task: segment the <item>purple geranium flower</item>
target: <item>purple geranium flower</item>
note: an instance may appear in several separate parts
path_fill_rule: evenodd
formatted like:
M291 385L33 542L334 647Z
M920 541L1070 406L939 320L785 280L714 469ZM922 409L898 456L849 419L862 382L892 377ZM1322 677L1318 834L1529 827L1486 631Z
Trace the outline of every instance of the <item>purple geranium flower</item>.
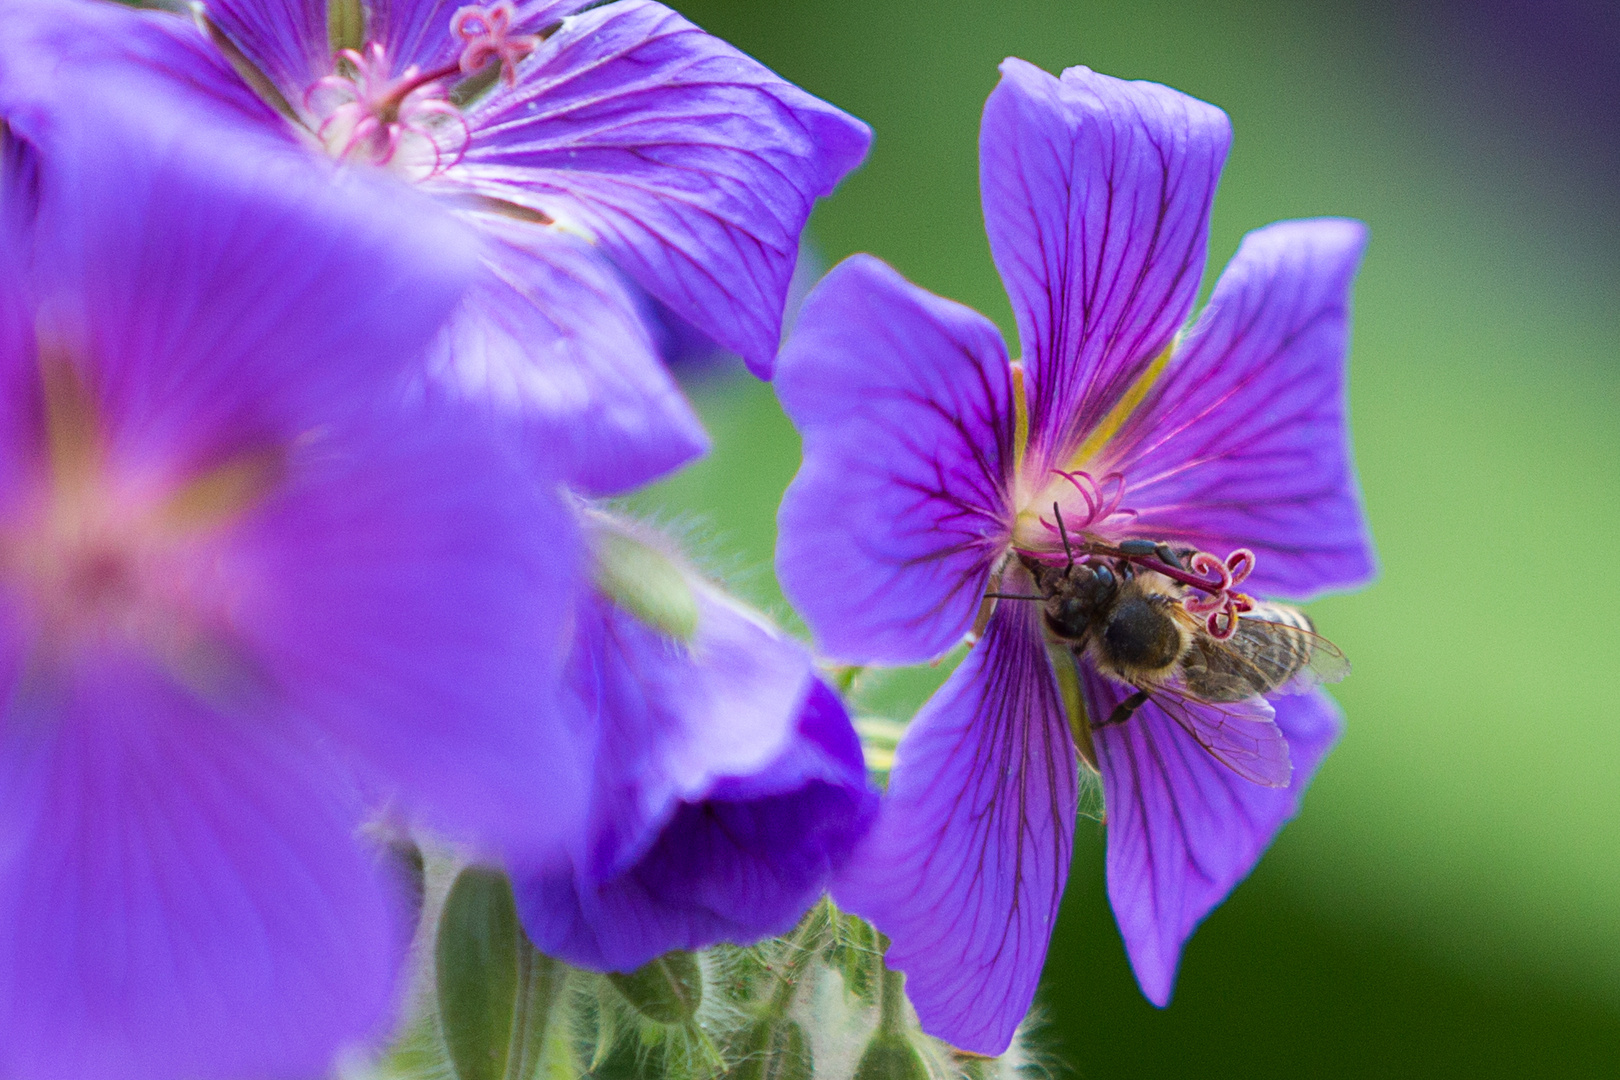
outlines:
M554 698L576 541L569 511L510 449L449 412L404 411L401 383L476 271L476 249L431 206L392 198L367 177L264 171L248 140L143 106L112 87L78 86L51 105L16 99L0 72L0 785L0 1072L17 1080L324 1075L339 1047L387 1033L406 933L399 884L360 832L378 795L402 815L493 851L550 851L577 830L584 772L566 729L534 723Z
M870 256L847 260L810 296L775 383L804 440L804 463L780 509L779 578L829 655L853 662L910 663L939 655L983 619L982 639L906 731L879 822L834 893L891 937L890 963L908 973L908 989L927 1029L975 1052L1000 1053L1032 1000L1067 872L1077 803L1077 735L1100 771L1107 807L1109 893L1139 982L1154 1003L1167 1003L1181 946L1195 925L1245 875L1298 801L1340 727L1338 710L1322 692L1221 707L1158 696L1111 725L1133 688L1073 654L1038 604L986 595L1037 596L1036 573L1068 564L1061 526L1081 552L1195 548L1194 573L1149 556L1097 562L1158 584L1158 610L1206 619L1211 640L1230 633L1252 600L1232 587L1300 599L1367 581L1374 564L1349 458L1343 387L1350 283L1365 239L1361 225L1337 219L1278 223L1247 236L1197 323L1179 339L1199 285L1213 194L1230 139L1221 111L1159 85L1117 81L1077 67L1057 78L1010 58L984 112L980 171L987 231L1019 325L1024 365L1011 365L996 328L980 315L916 288Z
M583 588L578 604L579 625L569 666L570 705L578 728L596 732L596 780L586 835L569 868L535 871L514 866L515 889L526 929L542 952L597 970L629 971L672 949L697 949L722 941L745 943L789 930L870 826L877 800L867 783L859 741L840 701L817 677L808 651L686 568L654 535L591 511L586 531L597 562L597 586Z
M195 27L169 16L133 13L66 0L19 0L4 34L13 47L83 57L87 38L106 40L98 66L81 68L65 81L103 79L112 52L138 64L153 108L180 96L202 99L239 121L275 131L295 149L380 168L434 195L482 239L483 269L429 364L435 385L543 426L546 452L566 455L568 479L592 493L621 492L676 467L707 447L701 425L663 367L642 313L641 288L767 377L771 371L799 238L812 204L863 158L871 137L865 125L800 90L658 2L622 0L574 14L586 0L505 0L481 5L449 0L378 0L348 7L369 20L354 48L333 52L325 0L207 0L207 29L266 100L257 102Z

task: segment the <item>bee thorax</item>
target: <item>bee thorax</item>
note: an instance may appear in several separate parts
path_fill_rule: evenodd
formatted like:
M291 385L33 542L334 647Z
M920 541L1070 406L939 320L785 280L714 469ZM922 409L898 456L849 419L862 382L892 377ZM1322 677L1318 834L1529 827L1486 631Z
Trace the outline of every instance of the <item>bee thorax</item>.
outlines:
M1114 607L1095 643L1094 649L1099 665L1115 673L1128 676L1151 676L1168 672L1179 660L1187 645L1186 634L1171 612L1169 598L1141 593L1125 597Z

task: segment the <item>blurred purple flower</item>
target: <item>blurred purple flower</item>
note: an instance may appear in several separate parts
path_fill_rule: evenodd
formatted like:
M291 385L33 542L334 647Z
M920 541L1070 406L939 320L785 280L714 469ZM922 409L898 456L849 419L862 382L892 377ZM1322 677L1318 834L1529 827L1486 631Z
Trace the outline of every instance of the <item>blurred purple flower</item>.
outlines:
M377 0L353 8L370 16L359 47L334 54L325 0L211 0L203 6L211 34L266 99L257 102L195 27L175 18L92 7L72 0L19 0L7 38L29 29L36 49L82 58L88 39L105 39L99 64L76 78L107 80L110 54L124 53L122 79L157 106L178 96L207 99L208 107L281 134L288 145L382 168L432 194L482 238L484 267L430 362L433 385L542 426L547 453L566 455L568 479L593 494L624 492L693 458L708 446L702 427L661 363L637 293L642 289L767 378L771 372L799 238L812 205L863 159L871 137L865 125L800 90L663 5L646 0L621 0L574 14L586 0L534 0L467 5L458 0Z
M1349 288L1365 239L1361 225L1336 219L1278 223L1248 235L1186 338L1177 339L1200 284L1212 198L1230 137L1221 111L1156 84L1120 81L1074 67L1058 78L1011 58L984 110L980 173L987 231L1018 322L1025 362L1012 366L996 328L978 313L920 290L870 256L837 266L811 296L781 358L777 391L803 437L804 463L779 512L779 579L829 656L852 662L913 663L942 654L972 628L991 591L1030 595L1037 587L1016 553L1061 554L1053 503L1078 541L1159 540L1208 552L1253 551L1246 589L1300 599L1367 581L1374 565L1350 462L1343 400ZM1107 717L1131 689L1114 682L1045 640L1041 605L1001 600L966 660L912 722L900 746L880 819L834 893L892 937L890 953L928 1030L974 1052L1001 1053L1031 1002L1067 875L1077 803L1077 758L1062 686L1076 688L1091 718ZM1181 946L1195 925L1247 873L1298 801L1340 727L1337 707L1319 692L1275 701L1274 743L1289 743L1294 769L1262 787L1220 763L1154 701L1093 737L1107 805L1109 892L1136 975L1150 1000L1167 1003Z
M534 722L554 701L577 533L553 486L465 417L403 408L402 382L476 271L477 249L429 203L393 197L368 176L267 170L241 129L207 128L99 86L81 85L52 104L14 96L0 71L0 688L0 1075L21 1080L324 1075L340 1047L388 1033L406 935L399 884L359 832L379 795L405 817L495 852L554 850L578 829L584 778L568 731Z
M568 679L575 725L595 734L596 779L585 840L569 869L512 873L523 923L540 950L589 969L629 971L672 949L697 949L723 941L746 943L791 929L870 826L878 799L868 786L859 741L839 698L819 680L807 651L659 550L659 539L593 513L586 533L598 557L598 587L583 589ZM637 604L650 583L665 603Z

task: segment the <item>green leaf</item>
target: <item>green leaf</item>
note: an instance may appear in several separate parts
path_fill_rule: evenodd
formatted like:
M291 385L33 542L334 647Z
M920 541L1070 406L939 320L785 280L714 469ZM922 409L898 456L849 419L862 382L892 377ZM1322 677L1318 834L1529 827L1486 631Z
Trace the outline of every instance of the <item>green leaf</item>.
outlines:
M695 955L685 951L672 951L629 974L609 974L608 980L642 1016L661 1024L682 1024L694 1018L702 999L702 973Z
M877 1004L882 972L881 958L884 948L875 927L858 916L837 912L830 944L825 955L828 964L840 972L847 991L867 1006Z

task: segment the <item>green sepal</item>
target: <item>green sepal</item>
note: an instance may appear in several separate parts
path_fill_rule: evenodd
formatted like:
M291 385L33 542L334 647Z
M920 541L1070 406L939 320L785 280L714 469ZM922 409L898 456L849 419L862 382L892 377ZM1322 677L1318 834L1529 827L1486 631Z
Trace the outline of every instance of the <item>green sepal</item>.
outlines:
M758 1021L749 1027L739 1042L739 1058L726 1075L728 1080L811 1080L814 1075L813 1060L809 1044L801 1025L792 1019L768 1019Z
M648 625L683 643L691 643L698 630L699 609L695 592L684 568L668 555L649 544L610 527L594 530L592 546L595 561L594 578L597 588L615 603Z
M702 1000L703 984L702 972L695 954L683 951L672 951L628 974L610 974L606 977L631 1006L643 1017L660 1024L684 1024L694 1019Z
M439 1019L447 1052L458 1080L523 1080L532 1075L541 1059L549 1017L562 994L567 968L534 950L519 925L512 889L506 877L497 871L469 866L458 875L448 894L440 919L435 952Z

